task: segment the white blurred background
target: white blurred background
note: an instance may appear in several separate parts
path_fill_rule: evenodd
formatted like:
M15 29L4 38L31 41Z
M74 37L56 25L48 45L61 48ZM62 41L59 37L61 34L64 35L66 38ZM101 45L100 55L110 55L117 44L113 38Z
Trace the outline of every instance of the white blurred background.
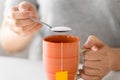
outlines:
M3 18L3 13L2 13L4 9L4 5L3 7L5 0L0 0L0 23L1 25L2 16Z
M0 26L1 28L1 24L3 17L4 5L5 0L0 0ZM0 47L0 56L4 55L5 52L1 49L1 45Z

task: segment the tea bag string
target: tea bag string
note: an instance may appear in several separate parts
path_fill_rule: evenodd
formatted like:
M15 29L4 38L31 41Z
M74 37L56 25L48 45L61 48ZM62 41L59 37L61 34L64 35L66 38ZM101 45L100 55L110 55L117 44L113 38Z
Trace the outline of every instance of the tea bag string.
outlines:
M61 71L63 71L63 42L61 42Z

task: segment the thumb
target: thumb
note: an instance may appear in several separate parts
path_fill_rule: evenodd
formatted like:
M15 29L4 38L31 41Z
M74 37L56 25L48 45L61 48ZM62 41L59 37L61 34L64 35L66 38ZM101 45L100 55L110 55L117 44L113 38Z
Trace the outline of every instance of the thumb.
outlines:
M26 11L31 11L32 12L31 15L32 16L36 15L37 10L36 10L35 6L30 3L26 1L24 1L20 3L18 7L19 11L23 11L21 12Z
M84 48L89 48L87 49L92 48L90 49L95 48L97 49L98 47L98 49L104 46L105 44L105 43L101 41L101 40L96 37L92 35L91 36L90 35L84 45Z

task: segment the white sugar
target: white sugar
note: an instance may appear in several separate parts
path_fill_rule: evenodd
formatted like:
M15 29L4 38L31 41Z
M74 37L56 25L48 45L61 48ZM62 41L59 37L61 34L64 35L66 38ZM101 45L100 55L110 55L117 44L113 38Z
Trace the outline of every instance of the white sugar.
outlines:
M60 32L65 32L73 30L69 27L61 26L57 26L59 27L55 27L51 28L51 31Z

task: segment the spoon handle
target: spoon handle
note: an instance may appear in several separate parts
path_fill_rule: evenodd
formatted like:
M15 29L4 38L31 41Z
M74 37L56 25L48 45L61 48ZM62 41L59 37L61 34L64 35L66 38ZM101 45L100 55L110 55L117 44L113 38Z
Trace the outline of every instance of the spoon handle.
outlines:
M38 20L34 18L30 17L30 19L36 22L41 24L41 23L45 25L51 29L53 27L48 24L44 22Z

